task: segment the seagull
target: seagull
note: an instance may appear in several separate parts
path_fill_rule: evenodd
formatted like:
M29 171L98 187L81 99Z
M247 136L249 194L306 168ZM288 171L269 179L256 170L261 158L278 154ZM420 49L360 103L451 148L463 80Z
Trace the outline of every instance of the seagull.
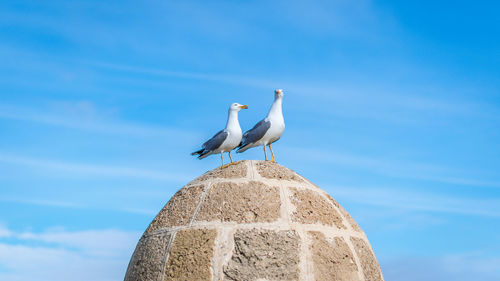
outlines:
M242 105L238 103L233 103L229 108L227 121L225 129L220 131L210 139L203 144L201 149L190 154L193 155L199 155L198 158L201 159L213 154L220 153L222 163L221 168L225 167L223 157L223 152L228 152L231 160L231 165L233 162L231 155L231 151L239 145L241 141L242 137L242 131L238 119L238 112L242 109L246 109L249 107L246 105Z
M262 145L264 147L265 159L267 161L267 156L266 145L268 145L272 155L271 161L275 162L275 157L271 147L271 144L280 138L285 128L284 118L282 112L282 102L284 94L282 89L277 89L275 92L275 98L267 117L259 122L251 129L244 133L241 144L238 147L237 153L240 153L245 151L250 148Z

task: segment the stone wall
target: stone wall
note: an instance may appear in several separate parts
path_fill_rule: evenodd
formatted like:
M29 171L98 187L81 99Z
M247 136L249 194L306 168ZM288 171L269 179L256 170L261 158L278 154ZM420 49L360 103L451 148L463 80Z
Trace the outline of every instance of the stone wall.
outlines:
M256 161L241 161L224 169L218 168L199 177L177 192L152 222L139 242L128 267L125 281L203 280L240 280L244 281L299 280L306 281L343 280L378 281L383 279L377 260L364 233L351 216L328 194L299 175L288 169L272 162Z

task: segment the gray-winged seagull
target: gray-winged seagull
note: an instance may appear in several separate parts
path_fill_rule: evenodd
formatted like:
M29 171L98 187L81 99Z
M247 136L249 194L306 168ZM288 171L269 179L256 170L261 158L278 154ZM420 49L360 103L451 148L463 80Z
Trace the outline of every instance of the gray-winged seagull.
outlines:
M237 153L240 153L245 151L250 148L258 146L264 146L265 159L267 162L267 156L266 145L268 145L272 155L271 161L275 162L275 157L271 147L271 144L280 138L285 128L284 118L282 112L282 102L284 94L282 89L277 89L275 92L275 98L267 117L259 122L251 129L244 133L241 144L238 147Z
M201 159L213 154L220 153L222 163L221 167L224 167L223 153L228 152L232 164L233 162L231 155L231 151L239 145L241 141L242 137L242 131L238 119L238 112L242 109L246 109L249 107L246 105L242 105L238 103L233 103L229 108L227 121L225 129L220 131L210 139L203 144L201 149L192 153L191 155L199 155L198 158Z

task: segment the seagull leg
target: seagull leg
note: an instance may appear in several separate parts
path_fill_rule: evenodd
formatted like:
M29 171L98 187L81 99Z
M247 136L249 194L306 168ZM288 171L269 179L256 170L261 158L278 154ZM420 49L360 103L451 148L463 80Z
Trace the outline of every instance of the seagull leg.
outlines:
M264 147L265 159L266 162L268 160L267 157L266 145L262 146Z
M272 154L272 156L271 161L274 162L275 162L275 157L273 151L271 147L271 143L268 145L270 150Z
M228 152L229 156L229 157L231 161L232 162L228 165L230 165L234 164L231 156L231 151Z
M221 168L225 168L223 157L223 152L221 152Z

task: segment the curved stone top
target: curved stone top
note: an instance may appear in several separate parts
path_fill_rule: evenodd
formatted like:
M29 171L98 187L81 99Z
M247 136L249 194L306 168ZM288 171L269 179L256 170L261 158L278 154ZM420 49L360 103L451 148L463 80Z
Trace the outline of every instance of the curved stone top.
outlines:
M189 183L177 192L154 219L140 240L131 260L125 277L125 281L204 280L240 280L244 281L285 280L348 280L375 281L383 279L378 263L365 234L350 215L328 194L298 174L272 161L238 161L227 168L218 168L208 172Z

